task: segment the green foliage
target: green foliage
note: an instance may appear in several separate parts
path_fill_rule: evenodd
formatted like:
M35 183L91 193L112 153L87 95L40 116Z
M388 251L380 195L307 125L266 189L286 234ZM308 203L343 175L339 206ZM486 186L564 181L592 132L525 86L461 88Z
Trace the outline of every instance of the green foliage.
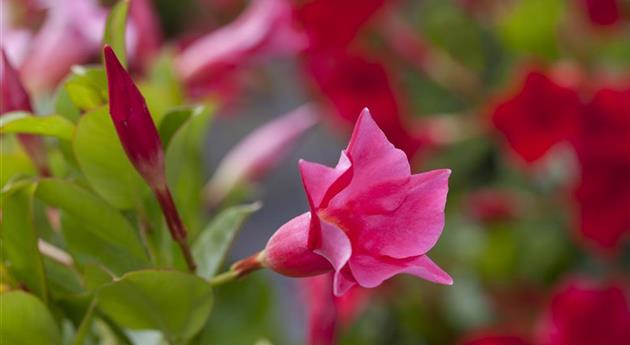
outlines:
M22 188L12 193L5 199L2 205L2 211L4 216L0 225L1 233L3 244L3 256L7 260L11 262L10 269L11 273L31 291L44 301L47 301L47 285L43 262L38 249L38 235L33 225L33 188L27 184L26 188Z
M160 329L171 344L180 344L194 336L203 326L210 312L212 304L212 293L210 285L201 278L188 274L176 271L154 271L148 270L128 273L120 279L100 289L98 293L99 307L113 320L122 325L131 329Z
M2 321L0 324L0 337L3 343L14 345L29 345L38 344L61 345L62 341L59 329L55 321L43 302L36 297L28 293L20 291L12 291L0 294L0 317Z
M74 131L74 127L73 123L63 117L58 115L38 116L23 112L17 112L13 113L5 114L0 118L0 133L17 133L32 134L55 137L64 140L71 140Z
M196 260L199 264L197 272L200 276L208 279L216 275L233 241L242 225L249 216L260 208L260 203L255 203L250 205L236 206L228 208L219 213L205 229L198 236L193 247L193 254Z
M72 145L76 159L82 172L91 186L102 197L111 204L118 208L125 209L136 207L140 204L140 199L143 188L147 189L143 180L129 161L118 138L113 124L106 107L101 107L83 115L77 125L76 131Z
M77 111L86 111L100 107L107 103L107 81L105 72L103 68L99 66L73 66L71 73L61 85L66 90L58 92L57 106L60 114L73 120L77 119Z
M71 252L79 262L90 263L99 263L110 269L116 274L120 275L131 270L147 267L149 263L145 249L137 232L119 212L100 198L89 191L73 183L58 179L45 179L38 184L35 195L48 204L62 210L62 230Z

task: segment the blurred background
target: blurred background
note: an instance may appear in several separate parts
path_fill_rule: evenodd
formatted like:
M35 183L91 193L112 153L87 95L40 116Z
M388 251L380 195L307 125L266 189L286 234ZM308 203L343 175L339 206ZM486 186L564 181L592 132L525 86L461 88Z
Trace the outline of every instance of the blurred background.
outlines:
M630 0L130 0L127 43L130 66L152 109L169 96L150 88L161 65L170 65L181 88L182 100L214 104L216 112L203 146L202 178L226 194L210 205L211 212L234 203L261 200L263 206L245 225L229 255L228 263L262 249L270 235L283 223L308 209L297 168L298 158L334 165L362 108L367 106L391 142L406 152L415 173L441 167L452 169L444 232L431 257L454 277L455 285L446 287L406 277L396 277L377 289L353 291L333 302L338 344L510 344L630 345L630 308L628 299L630 272L630 54ZM73 0L2 0L2 47L19 72L39 114L53 112L57 86L76 64L98 63L103 21L113 1ZM213 344L253 344L261 338L275 344L302 344L317 330L318 305L328 300L312 281L291 279L265 272L219 288L210 326L201 337ZM252 132L304 104L319 121L272 150L263 168L242 172L237 163L254 157L239 156L225 174L239 177L228 189L217 175L233 148Z

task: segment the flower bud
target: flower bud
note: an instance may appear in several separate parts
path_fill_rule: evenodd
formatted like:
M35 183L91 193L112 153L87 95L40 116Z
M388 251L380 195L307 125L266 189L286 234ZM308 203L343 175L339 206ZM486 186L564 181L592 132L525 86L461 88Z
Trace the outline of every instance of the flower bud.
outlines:
M12 111L23 111L32 112L32 109L29 97L20 80L18 73L11 64L3 48L1 52L0 81L1 90L0 97L0 114L4 114ZM48 167L45 149L41 138L34 135L23 134L19 134L17 138L37 169L40 175L45 176L49 176L50 172Z

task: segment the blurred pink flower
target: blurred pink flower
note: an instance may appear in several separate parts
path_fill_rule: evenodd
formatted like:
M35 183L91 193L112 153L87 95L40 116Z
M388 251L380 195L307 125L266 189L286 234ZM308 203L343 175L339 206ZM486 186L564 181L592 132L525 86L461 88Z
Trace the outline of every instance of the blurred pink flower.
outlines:
M95 0L42 0L38 5L47 10L43 24L35 33L23 28L19 28L3 23L3 46L19 68L21 74L28 89L35 93L50 90L68 73L72 65L85 63L98 54L103 37L108 11ZM160 34L157 20L147 0L131 0L127 32L127 44L130 60L143 64L157 52L160 42ZM7 5L3 5L3 12Z
M499 101L492 113L492 121L495 127L502 133L510 147L527 163L531 163L541 158L554 145L564 140L572 139L577 131L581 104L576 90L570 87L562 85L548 75L538 70L530 70L525 75L523 82L516 92Z
M149 0L130 0L129 17L129 25L128 30L132 29L136 37L130 52L131 57L134 62L142 66L146 66L159 51L162 39L162 35L159 22L153 6L153 1Z
M297 139L315 124L317 120L316 110L311 104L306 104L295 109L254 130L228 152L219 164L213 176L205 188L205 193L211 205L215 205L239 184L257 179L275 166L288 152L294 145Z
M50 89L66 75L72 65L86 62L92 56L97 52L101 41L107 12L99 6L97 2L90 0L63 0L61 1L45 1L48 11L44 23L32 39L24 59L20 66L20 70L27 88L34 92Z
M228 70L246 65L259 58L274 55L292 54L304 48L305 41L303 36L296 27L291 6L287 0L259 0L252 2L248 8L233 22L228 25L201 38L186 48L176 59L176 67L182 79L187 82L193 82L199 79L214 79L216 75Z
M18 74L11 64L4 50L0 48L0 89L0 116L13 111L24 111L33 113L29 97L21 82ZM49 176L50 172L47 161L46 152L40 137L34 135L20 134L17 137L22 146L35 165L40 175L45 176Z
M627 287L616 284L599 284L583 280L572 280L564 283L552 297L546 312L540 323L539 331L537 337L537 344L544 345L615 345L630 344L630 304L624 291Z
M396 274L407 273L438 283L452 284L451 277L430 260L426 253L436 244L444 225L444 210L448 188L447 181L451 171L446 169L412 175L406 155L391 144L365 109L359 117L347 149L342 152L339 162L334 169L315 163L300 161L300 171L310 207L310 211L293 219L281 227L270 239L262 256L263 264L279 273L291 276L310 276L334 270L333 294L340 296L354 286L375 287Z
M348 54L341 51L318 54L308 54L305 58L305 69L323 95L327 98L332 106L335 116L342 124L349 125L354 124L362 108L366 106L375 114L375 121L394 145L402 150L411 158L422 148L427 145L429 140L425 136L411 132L401 109L400 96L394 92L393 83L387 69L382 63L372 60L365 56Z
M591 22L596 25L603 26L608 26L616 24L621 19L621 8L618 0L578 0L586 11Z
M630 85L624 89L604 88L597 91L592 100L584 107L582 131L574 143L582 176L574 192L579 210L578 216L580 233L589 244L593 244L599 249L614 253L619 248L624 237L630 236L630 213L628 209L630 202L630 122Z

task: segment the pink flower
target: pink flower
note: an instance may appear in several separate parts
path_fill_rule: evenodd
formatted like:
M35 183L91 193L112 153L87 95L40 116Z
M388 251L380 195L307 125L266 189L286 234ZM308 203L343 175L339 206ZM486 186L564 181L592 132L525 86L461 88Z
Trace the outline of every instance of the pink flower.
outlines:
M120 63L111 47L105 45L104 52L108 83L109 101L109 111L121 143L130 161L154 192L160 204L172 237L180 246L189 269L194 272L195 266L186 239L186 230L175 205L166 181L163 150L159 135L142 95L128 73Z
M130 54L134 61L144 66L155 56L159 50L162 38L158 19L153 7L153 2L149 0L131 0L129 7L129 23L134 32L136 38Z
M630 304L624 291L626 286L614 284L599 284L582 280L574 280L565 283L552 297L545 315L541 321L537 344L544 345L613 345L630 344Z
M503 135L512 149L528 163L538 160L554 145L562 141L571 139L577 130L581 104L576 90L563 85L540 71L532 70L527 72L519 89L516 93L499 102L492 114L492 121L494 125Z
M14 69L5 53L4 49L0 49L1 53L0 68L0 115L14 111L20 111L33 112L29 97L21 82L17 71ZM22 146L33 162L40 175L45 176L49 176L50 172L47 161L46 152L41 139L33 135L21 134L17 136Z
M206 187L206 194L211 204L215 204L226 196L238 184L256 179L265 173L278 163L293 146L296 140L315 124L317 120L316 111L313 106L307 104L281 116L253 131L226 154Z
M354 286L375 287L387 279L399 273L408 273L437 283L452 284L451 277L430 260L426 253L436 244L444 225L444 210L448 188L447 182L450 170L438 170L412 175L406 155L391 144L365 108L359 117L347 149L342 152L339 162L334 169L315 163L300 160L299 167L311 210L285 223L270 239L262 255L263 265L287 276L309 276L334 271L333 292L339 297Z
M260 56L278 55L293 53L302 49L305 43L304 38L296 28L293 19L291 5L285 0L259 0L251 3L245 12L232 23L198 40L188 47L177 57L176 66L181 78L187 82L192 82L211 77L221 72L239 67L249 63Z

